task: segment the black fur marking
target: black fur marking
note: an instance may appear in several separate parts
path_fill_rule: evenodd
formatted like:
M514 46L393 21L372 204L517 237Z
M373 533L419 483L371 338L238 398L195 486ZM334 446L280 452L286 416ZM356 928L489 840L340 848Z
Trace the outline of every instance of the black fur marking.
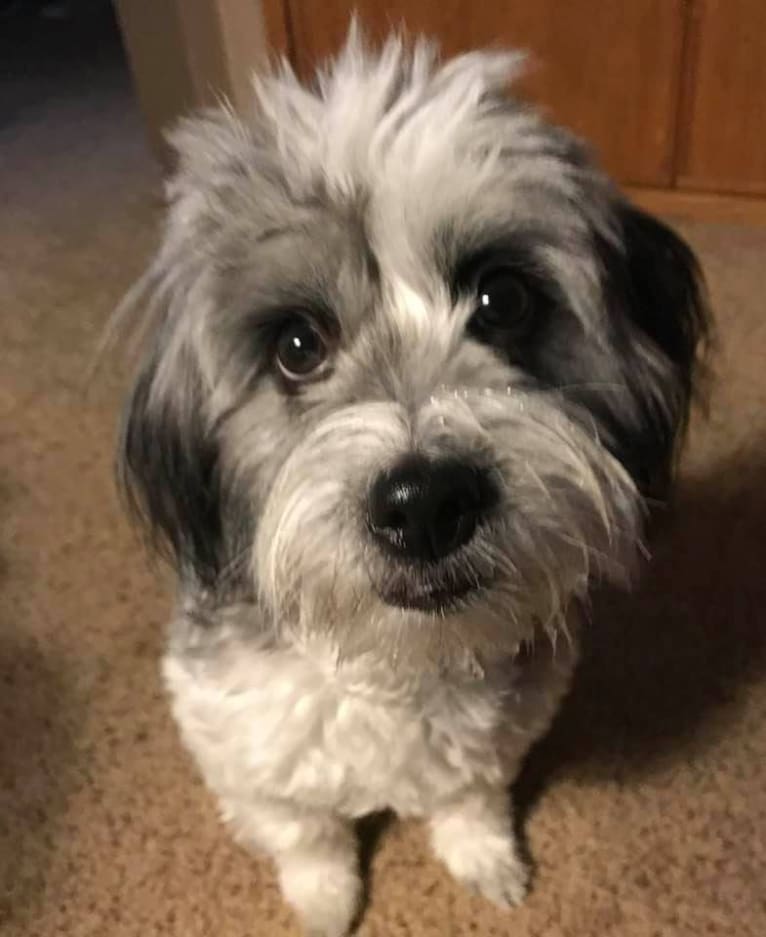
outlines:
M648 335L677 368L677 375L689 399L693 389L694 367L700 345L708 336L707 306L702 274L696 258L684 240L662 222L631 206L623 206L620 215L626 250L623 269L615 271L624 278L623 285L633 321Z
M193 394L183 419L167 401L150 401L155 366L151 365L138 378L128 405L123 428L118 469L119 480L134 514L144 522L158 551L174 561L182 578L192 579L203 588L229 592L236 590L239 570L234 568L248 528L248 511L236 509L233 494L222 485L217 443L204 424L199 395Z
M517 268L535 301L535 327L523 335L513 335L508 342L495 341L469 327L471 336L495 348L509 363L523 369L535 389L563 390L569 398L593 415L603 431L602 441L627 469L640 489L649 496L664 497L680 439L683 435L694 390L701 349L709 332L703 279L695 257L684 241L664 224L623 202L616 205L617 238L609 241L594 232L594 243L600 259L613 353L624 361L624 387L614 386L612 372L567 306L567 300L534 258L541 241L534 231L519 233L512 239L463 255L451 278L453 296L470 293L477 269L494 259ZM668 362L666 385L658 388L664 406L647 383L650 376L636 346L637 334ZM616 395L627 394L640 407L640 423L624 420L625 409ZM441 258L449 254L445 237L437 245Z
M675 386L675 400L669 400L669 413L661 413L647 403L643 432L611 425L615 452L643 490L650 494L662 495L670 478L679 440L685 431L701 351L709 335L706 296L702 274L695 256L683 239L660 221L627 204L618 207L622 247L598 241L604 272L608 306L623 315L648 338L673 366ZM629 336L619 335L620 318L615 320L620 340L629 343ZM632 389L640 398L642 388L637 386Z

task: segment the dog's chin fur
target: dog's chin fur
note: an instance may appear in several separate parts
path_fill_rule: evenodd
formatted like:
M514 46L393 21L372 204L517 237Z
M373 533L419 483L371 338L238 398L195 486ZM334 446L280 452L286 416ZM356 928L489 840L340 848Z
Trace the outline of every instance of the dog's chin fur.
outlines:
M558 394L507 392L505 370L487 360L482 371L482 388L455 393L437 390L422 405L414 422L397 403L352 404L327 414L297 443L273 479L259 521L252 561L263 605L273 611L280 633L304 636L320 633L335 644L341 657L372 651L427 668L448 669L472 657L506 653L528 638L535 627L552 634L563 624L570 602L584 599L591 576L624 577L633 563L641 514L636 489L626 471L582 427L562 413ZM413 436L419 451L446 452L457 447L492 465L501 502L466 545L437 564L416 565L394 561L370 543L364 532L365 492L376 472L412 445ZM432 593L441 594L440 607L402 609L402 605L428 604ZM343 466L333 478L327 466Z
M545 730L566 688L577 655L577 619L594 581L625 582L637 563L646 495L663 496L683 432L706 318L695 258L672 231L626 204L577 141L505 95L520 56L477 52L440 65L430 44L392 39L376 54L354 32L342 54L306 89L287 67L256 81L252 114L237 116L225 110L185 121L171 137L179 156L162 247L124 307L147 306L139 327L145 355L127 408L120 454L121 481L157 545L178 569L181 597L164 669L181 730L238 838L275 856L283 889L314 935L344 934L356 913L360 890L350 819L383 806L429 819L434 849L458 878L503 905L523 897L526 872L515 848L506 790L530 744ZM414 562L381 550L367 523L368 496L375 479L411 456L466 461L490 478L496 497L469 540L441 559ZM474 281L488 259L521 277L534 319L525 334L480 330ZM316 380L291 384L275 364L276 336L298 309L325 338L328 356Z

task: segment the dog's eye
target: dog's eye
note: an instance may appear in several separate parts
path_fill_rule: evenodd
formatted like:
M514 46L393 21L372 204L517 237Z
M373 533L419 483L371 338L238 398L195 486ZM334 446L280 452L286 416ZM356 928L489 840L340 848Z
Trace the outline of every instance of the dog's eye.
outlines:
M519 271L511 267L496 267L483 272L476 281L475 293L477 305L469 324L469 331L480 339L492 341L501 341L526 335L534 323L536 296L531 286Z
M328 353L327 342L315 325L302 315L298 314L290 318L282 327L277 336L275 355L277 365L284 378L293 383L299 383L316 377L326 362Z

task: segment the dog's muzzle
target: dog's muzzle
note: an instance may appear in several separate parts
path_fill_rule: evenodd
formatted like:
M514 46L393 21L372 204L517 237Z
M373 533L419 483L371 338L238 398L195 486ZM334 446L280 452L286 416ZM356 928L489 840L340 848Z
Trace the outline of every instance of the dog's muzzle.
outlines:
M423 610L440 610L454 603L479 586L474 577L464 580L452 573L447 580L441 571L443 561L471 542L479 524L498 502L498 493L487 471L473 464L453 458L434 461L413 455L378 477L371 488L368 501L368 527L378 546L400 567L411 567L417 570L417 585L403 586L401 578L396 587L382 592L381 596L388 604Z

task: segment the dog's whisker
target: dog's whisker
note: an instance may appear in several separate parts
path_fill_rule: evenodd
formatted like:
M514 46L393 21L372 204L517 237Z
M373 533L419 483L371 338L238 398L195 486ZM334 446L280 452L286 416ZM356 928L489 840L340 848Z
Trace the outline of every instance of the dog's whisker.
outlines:
M539 389L543 393L558 393L576 390L611 390L629 393L630 389L625 383L604 381L584 381L582 382L561 384Z

